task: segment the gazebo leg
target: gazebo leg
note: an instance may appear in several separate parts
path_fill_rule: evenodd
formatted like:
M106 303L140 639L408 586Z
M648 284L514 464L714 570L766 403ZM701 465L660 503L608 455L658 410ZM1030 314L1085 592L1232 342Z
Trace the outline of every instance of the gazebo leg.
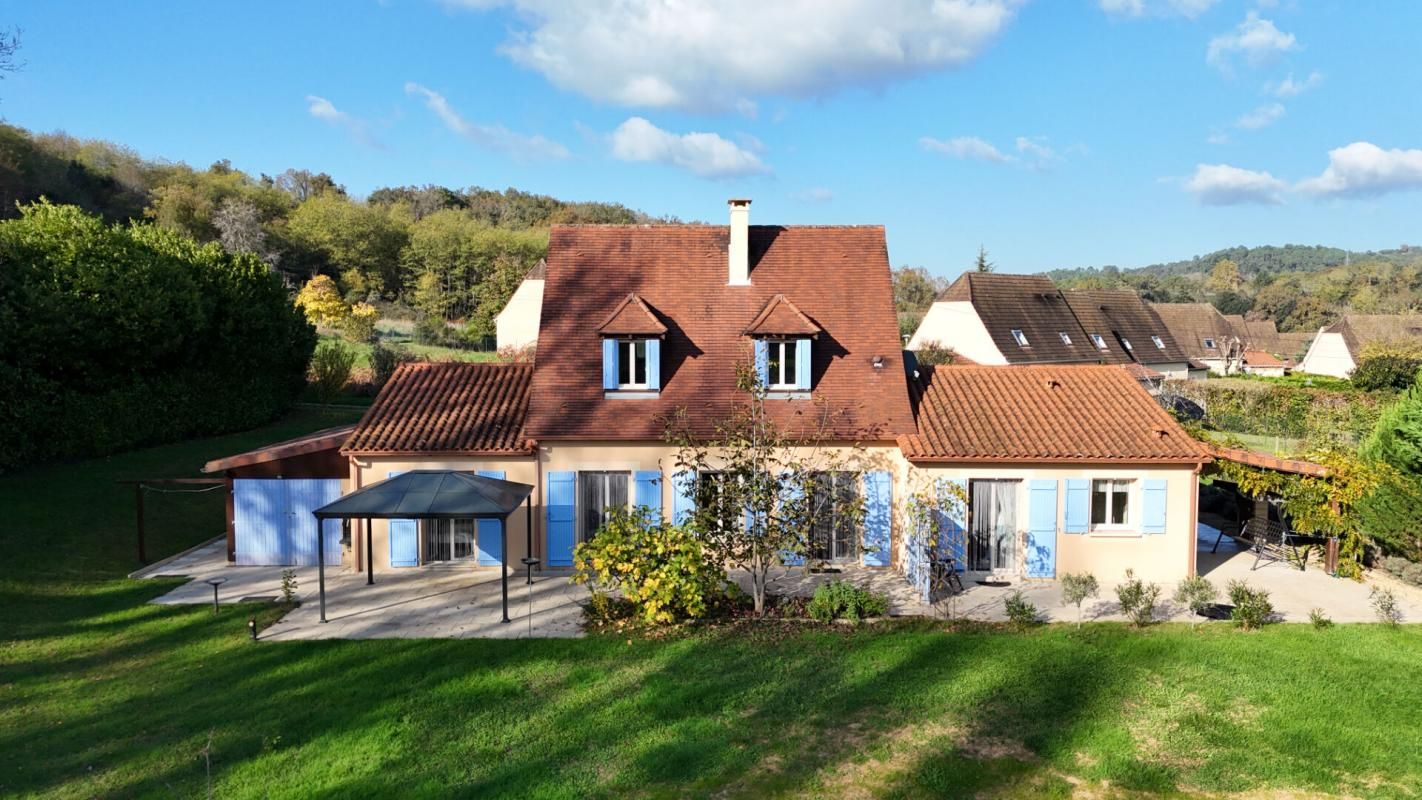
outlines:
M316 528L317 537L318 571L319 609L321 623L326 623L326 600L324 566L324 543L323 526L324 520L318 518Z
M508 613L508 570L507 547L507 516L500 528L501 542L501 581L502 603L502 623L511 623Z
M367 569L367 585L373 585L373 556L372 533L372 522L370 518L365 519L365 550Z

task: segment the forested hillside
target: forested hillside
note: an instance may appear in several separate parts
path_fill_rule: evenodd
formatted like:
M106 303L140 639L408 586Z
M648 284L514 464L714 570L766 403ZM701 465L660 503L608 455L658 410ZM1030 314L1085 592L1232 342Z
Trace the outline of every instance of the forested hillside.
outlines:
M1241 314L1258 319L1273 319L1281 330L1315 330L1346 313L1401 313L1422 309L1422 249L1404 246L1393 250L1354 252L1319 246L1286 245L1281 247L1229 248L1186 260L1124 270L1111 266L1046 272L1062 287L1120 287L1136 289L1153 302L1210 302L1226 314Z
M637 223L662 221L616 203L570 202L517 190L459 189L435 185L379 188L363 200L352 198L333 176L292 168L278 175L248 175L222 160L201 171L180 163L146 159L121 145L95 140L80 140L62 133L34 134L17 127L0 124L0 218L18 217L18 205L45 197L55 204L73 204L112 222L145 221L203 242L217 242L230 253L254 253L294 286L320 273L333 277L346 299L380 301L388 307L407 308L428 324L419 327L427 336L479 341L492 333L492 319L523 276L546 252L548 226L555 223Z

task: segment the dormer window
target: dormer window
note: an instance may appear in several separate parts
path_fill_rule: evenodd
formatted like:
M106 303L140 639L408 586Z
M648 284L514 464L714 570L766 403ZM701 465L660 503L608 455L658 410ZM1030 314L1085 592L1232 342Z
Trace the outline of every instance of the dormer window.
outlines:
M1107 343L1103 336L1094 333L1090 335L1093 342L1099 350L1107 350Z
M760 383L771 395L809 392L812 387L812 339L822 332L819 326L784 295L774 295L743 331L753 340L755 368Z
M1018 329L1011 329L1011 335L1019 347L1026 347L1030 346L1027 338L1022 330Z
M1063 344L1069 346L1073 344L1072 340L1069 334L1064 331L1059 332L1059 336Z
M1133 347L1128 339L1123 338L1125 337L1120 337L1120 341L1124 348L1128 351L1132 351Z
M1152 335L1151 339L1154 344L1158 349L1163 350L1166 348L1165 344L1163 340L1160 336L1156 335Z
M1203 340L1203 346L1207 349L1216 349L1216 344L1215 339L1206 336Z
M607 319L597 328L602 337L602 381L605 394L610 397L655 397L661 387L660 354L662 338L668 330L649 305L635 294L630 294L614 308Z

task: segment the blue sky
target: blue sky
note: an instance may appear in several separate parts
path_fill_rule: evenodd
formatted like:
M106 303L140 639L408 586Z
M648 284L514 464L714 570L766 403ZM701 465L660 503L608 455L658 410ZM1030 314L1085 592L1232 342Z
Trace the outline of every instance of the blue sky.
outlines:
M617 201L651 213L722 222L727 197L753 197L753 223L877 223L887 226L891 260L951 276L970 266L980 243L1006 272L1107 264L1135 266L1236 245L1303 243L1370 249L1422 242L1422 108L1415 32L1422 29L1422 3L1332 0L941 0L934 2L855 0L725 0L719 3L514 0L184 3L4 2L0 23L22 27L24 70L0 82L0 114L13 125L122 142L144 154L204 166L221 157L253 174L297 167L328 172L357 195L383 185L511 186L570 199Z

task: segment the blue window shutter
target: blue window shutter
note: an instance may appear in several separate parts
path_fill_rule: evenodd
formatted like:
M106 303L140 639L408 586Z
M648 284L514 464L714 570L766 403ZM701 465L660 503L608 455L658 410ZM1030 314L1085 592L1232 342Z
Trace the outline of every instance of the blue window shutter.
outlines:
M644 506L650 511L653 524L660 523L662 511L661 472L656 470L650 471L638 471L634 473L634 504L638 506Z
M786 502L798 502L804 498L804 487L787 474L782 476L783 492ZM779 555L782 563L788 566L801 566L804 562L804 555L790 550L782 550Z
M1055 551L1056 545L1058 504L1057 500L1058 484L1056 480L1032 480L1030 486L1027 543L1025 555L1027 577L1036 578L1051 578L1055 576Z
M681 524L687 522L695 509L695 471L683 470L674 473L672 477L673 499L673 524Z
M547 493L546 504L547 526L547 564L551 567L571 567L575 538L575 495L576 473L572 471L556 471L547 473Z
M1163 534L1166 530L1166 506L1167 482L1162 479L1153 479L1144 481L1143 488L1143 501L1142 534Z
M482 566L498 566L502 564L502 546L504 521L495 519L478 519L476 525L477 563ZM480 476L502 480L506 478L506 472L502 470L478 470L476 474Z
M807 391L811 389L811 339L803 338L796 341L796 383L799 390Z
M768 343L766 340L758 339L754 341L754 357L756 373L761 386L767 386L769 383L769 362Z
M1066 483L1065 514L1064 532L1070 534L1077 534L1089 532L1090 481L1086 479L1068 479Z
M661 389L660 370L660 350L661 340L654 338L646 341L647 377L648 390L657 391Z
M233 481L234 511L235 561L238 566L271 566L288 564L286 502L283 481L276 479L237 479Z
M618 342L613 339L602 339L602 364L603 386L604 390L615 390L619 387L618 352Z
M940 479L938 486L938 546L946 551L955 561L959 572L966 570L967 524L967 479ZM957 486L957 491L950 490L950 486Z
M390 566L395 567L413 567L419 564L418 531L417 521L413 519L391 519L388 523L388 535L390 551ZM402 474L402 471L392 471L387 474L387 478L392 478Z
M887 471L872 471L864 473L865 505L863 563L868 566L887 566L891 563L892 501L892 474Z

